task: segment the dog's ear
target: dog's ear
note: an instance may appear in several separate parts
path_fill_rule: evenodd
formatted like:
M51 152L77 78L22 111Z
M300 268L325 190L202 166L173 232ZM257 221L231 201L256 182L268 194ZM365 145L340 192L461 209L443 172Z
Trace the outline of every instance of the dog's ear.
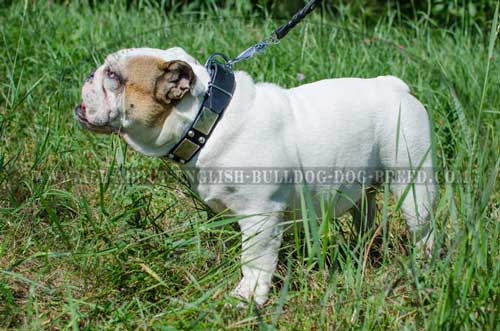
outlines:
M156 98L166 105L171 105L182 99L191 88L195 82L196 77L190 65L183 61L178 60L161 63L158 68L164 73L157 79L155 93Z

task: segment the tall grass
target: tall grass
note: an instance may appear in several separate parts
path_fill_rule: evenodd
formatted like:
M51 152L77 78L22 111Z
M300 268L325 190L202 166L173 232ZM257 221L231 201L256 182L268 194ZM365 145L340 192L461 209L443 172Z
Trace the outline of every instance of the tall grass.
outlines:
M391 12L372 28L351 17L330 19L313 16L280 44L261 56L237 66L259 81L269 81L288 87L328 77L394 75L404 79L429 111L433 124L435 157L439 166L462 173L461 182L441 185L439 201L432 215L437 245L431 261L422 260L414 249L393 197L383 188L378 197L378 215L376 227L364 234L354 231L349 216L338 217L326 200L318 212L310 208L314 198L305 191L301 207L302 218L289 224L269 304L260 309L237 310L226 304L234 301L227 295L239 278L240 235L235 226L236 219L213 214L200 205L170 171L172 166L130 151L119 138L97 136L84 132L73 120L72 107L79 102L81 80L109 53L121 48L143 46L163 48L182 46L201 61L216 50L232 56L269 33L278 23L268 19L232 17L229 11L218 12L224 19L179 13L162 14L147 5L135 12L117 3L96 5L94 9L76 4L62 6L27 1L2 9L0 64L0 327L31 329L321 329L448 329L497 329L500 322L500 212L498 183L499 153L500 76L497 15L487 35L475 29L443 30L425 21L397 21L398 12Z

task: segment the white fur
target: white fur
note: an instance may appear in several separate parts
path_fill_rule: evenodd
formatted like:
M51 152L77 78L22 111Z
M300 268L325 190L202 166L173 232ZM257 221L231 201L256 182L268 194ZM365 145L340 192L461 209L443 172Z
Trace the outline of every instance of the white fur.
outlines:
M252 167L284 167L297 169L311 167L364 167L369 168L418 167L432 168L430 127L427 112L419 101L409 93L409 87L397 77L385 76L369 79L349 78L324 80L290 89L267 83L256 84L245 72L236 72L236 90L232 101L213 134L199 154L186 166L191 168ZM239 221L243 236L242 271L243 277L233 293L247 300L251 298L262 305L267 299L273 273L276 267L281 238L283 214L300 196L303 189L301 185L274 184L258 185L217 185L196 183L193 187L204 201L216 211L227 209L236 215L253 215ZM164 156L185 132L197 113L209 80L206 69L179 47L169 50L135 49L113 55L106 62L122 63L125 57L150 54L168 60L184 60L192 66L197 78L196 85L159 130L147 130L129 123L123 114L119 117L123 136L134 149L146 155ZM414 194L409 194L401 205L410 229L427 234L429 215L436 193L436 187L430 182L425 185L416 185ZM362 196L363 187L359 184L331 185L312 184L309 188L313 194L334 193L336 215L340 215L350 209ZM391 185L392 190L398 199L404 190L404 185ZM84 91L84 99L93 99L92 103L100 103L102 99ZM113 108L120 109L119 95Z

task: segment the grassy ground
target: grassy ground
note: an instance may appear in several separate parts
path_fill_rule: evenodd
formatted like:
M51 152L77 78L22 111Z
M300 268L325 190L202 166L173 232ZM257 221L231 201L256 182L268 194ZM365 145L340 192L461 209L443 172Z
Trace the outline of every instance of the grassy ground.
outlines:
M442 167L455 170L464 176L461 183L442 185L440 199L433 216L438 246L430 262L416 258L396 204L385 192L379 195L379 228L358 239L349 226L349 218L334 219L322 234L320 260L313 259L304 238L291 232L286 240L270 303L261 309L235 310L227 293L238 281L239 234L231 220L214 217L196 203L174 177L164 175L169 164L133 153L116 137L86 134L73 120L72 109L79 101L81 81L106 54L121 48L140 46L167 48L178 44L202 61L214 50L233 55L270 32L278 22L260 18L242 18L231 12L216 13L229 19L196 18L187 14L170 14L168 18L149 8L127 11L120 5L95 8L38 4L27 1L1 10L0 91L0 328L43 329L280 329L284 330L355 329L435 330L498 329L500 321L500 194L496 180L499 165L500 137L500 61L494 28L458 27L452 31L437 28L432 21L401 22L396 14L381 18L376 27L365 27L359 18L321 21L317 15L298 27L281 45L254 59L238 66L257 79L289 86L298 85L302 73L307 83L325 77L395 75L404 79L427 108L433 120L436 162ZM144 179L132 181L128 170ZM324 220L328 215L316 215Z

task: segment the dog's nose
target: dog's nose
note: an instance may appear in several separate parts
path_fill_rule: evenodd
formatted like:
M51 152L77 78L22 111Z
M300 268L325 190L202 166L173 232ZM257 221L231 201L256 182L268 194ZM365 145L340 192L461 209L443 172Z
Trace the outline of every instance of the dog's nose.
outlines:
M93 70L85 80L85 82L88 82L93 80L95 73L96 70Z

